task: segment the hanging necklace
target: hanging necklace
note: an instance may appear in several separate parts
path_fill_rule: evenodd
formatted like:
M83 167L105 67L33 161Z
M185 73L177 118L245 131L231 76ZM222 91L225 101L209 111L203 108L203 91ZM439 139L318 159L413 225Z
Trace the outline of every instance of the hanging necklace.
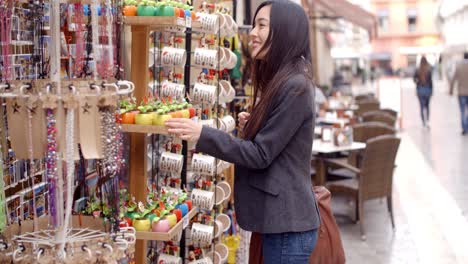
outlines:
M74 6L75 24L77 25L76 36L76 48L75 61L74 68L75 76L80 76L82 75L83 65L83 57L85 46L85 42L84 33L85 33L83 25L84 23L84 16L83 5L81 4L75 4Z

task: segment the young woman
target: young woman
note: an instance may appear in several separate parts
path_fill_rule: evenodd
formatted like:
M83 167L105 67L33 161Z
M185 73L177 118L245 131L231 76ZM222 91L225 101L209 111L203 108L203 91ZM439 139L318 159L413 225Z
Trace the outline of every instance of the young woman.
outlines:
M250 113L242 113L239 117L244 134L244 138L233 138L228 134L218 130L206 127L187 119L171 119L166 122L169 132L178 135L182 140L197 141L196 150L235 164L235 206L238 223L243 229L260 233L262 237L265 264L276 263L307 263L310 255L315 247L320 219L312 189L310 174L310 161L313 138L315 109L314 105L308 19L302 7L287 0L263 2L256 11L251 36L253 64L254 107Z
M425 56L423 56L420 61L419 67L416 71L414 76L414 80L416 84L417 94L420 104L421 117L422 121L424 127L429 127L428 123L430 111L429 108L430 99L432 95L433 85L432 78L431 67L427 60Z

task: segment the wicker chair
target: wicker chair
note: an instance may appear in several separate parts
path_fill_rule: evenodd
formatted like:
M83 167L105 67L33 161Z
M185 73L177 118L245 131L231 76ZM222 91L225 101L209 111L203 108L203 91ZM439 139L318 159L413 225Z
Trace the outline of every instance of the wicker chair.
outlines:
M358 116L362 116L364 113L380 109L380 102L375 99L367 99L369 100L359 101L357 102L358 108L356 111L356 115Z
M397 131L393 128L383 123L379 122L367 122L365 123L360 123L353 125L353 141L362 142L366 142L370 139L383 135L395 135ZM342 167L343 163L356 167L360 168L360 157L362 156L360 152L350 152L348 156L346 161L342 159L340 160L335 160L335 164L340 163L340 166L331 166L334 168L330 168L327 173L328 178L333 179L353 178L357 175L352 171Z
M379 111L385 112L386 113L390 115L396 119L398 118L398 112L392 109L384 108L386 109L380 109Z
M363 121L366 122L381 122L387 124L388 126L395 127L396 122L396 118L392 116L391 115L381 111L371 111L361 115Z
M364 214L363 210L364 201L373 199L386 197L392 227L395 228L392 201L392 191L393 173L396 155L400 144L400 139L395 136L389 135L384 135L369 140L363 154L362 164L360 169L348 165L347 168L355 172L359 177L350 179L332 182L327 184L327 188L334 194L339 193L347 194L353 196L356 202L356 221L360 221L361 236L364 241L366 239L364 226Z

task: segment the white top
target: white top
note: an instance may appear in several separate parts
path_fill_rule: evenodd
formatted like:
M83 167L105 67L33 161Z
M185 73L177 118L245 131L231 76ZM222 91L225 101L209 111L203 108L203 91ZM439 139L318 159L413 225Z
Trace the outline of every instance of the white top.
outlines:
M316 154L318 154L323 153L323 154L340 152L344 151L348 151L364 149L366 147L366 143L358 142L354 142L350 145L346 146L336 146L331 142L324 142L320 140L314 140L313 145L312 152Z

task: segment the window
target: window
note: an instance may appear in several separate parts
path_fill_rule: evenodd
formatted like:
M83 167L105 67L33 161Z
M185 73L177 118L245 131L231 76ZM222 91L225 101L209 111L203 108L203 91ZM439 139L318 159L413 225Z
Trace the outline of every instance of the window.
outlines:
M415 9L409 9L407 12L408 32L415 32L417 28L417 10Z
M389 27L389 14L388 10L380 10L377 12L379 27L380 30L385 32L388 31Z

